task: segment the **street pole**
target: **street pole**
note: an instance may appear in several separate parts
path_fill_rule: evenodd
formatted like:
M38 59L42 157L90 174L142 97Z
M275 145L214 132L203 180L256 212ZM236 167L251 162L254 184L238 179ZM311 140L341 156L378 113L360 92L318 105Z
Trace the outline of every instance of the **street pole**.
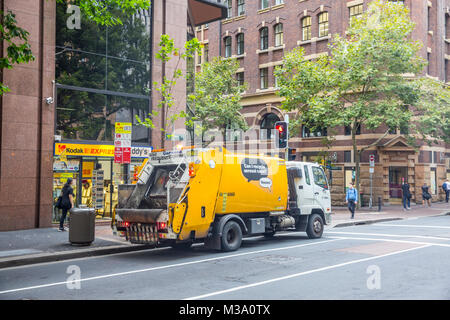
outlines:
M287 127L288 131L286 136L287 138L286 146L285 151L285 161L288 161L289 159L289 127L289 115L287 114L284 115L284 120L287 124Z
M374 169L375 157L372 153L369 158L369 163L370 181L370 193L369 208L372 209L373 199L373 177Z

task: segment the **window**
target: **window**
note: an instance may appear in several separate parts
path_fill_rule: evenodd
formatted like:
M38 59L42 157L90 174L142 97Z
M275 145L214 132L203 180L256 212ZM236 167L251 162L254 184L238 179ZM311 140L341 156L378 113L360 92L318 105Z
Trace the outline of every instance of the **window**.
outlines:
M346 193L347 191L351 182L352 184L355 180L355 172L354 168L346 167L348 168L344 168L344 188Z
M427 74L430 75L430 70L431 70L430 66L431 54L429 53L427 53Z
M275 0L275 5L279 5L284 4L284 0Z
M261 68L260 71L260 88L263 89L267 89L268 87L268 68Z
M309 16L302 18L302 39L303 41L310 40L311 38L311 17Z
M231 57L231 42L232 44L231 37L229 36L224 38L225 50L225 56L226 58Z
M238 16L244 15L245 13L245 1L243 0L238 0L237 8L238 12L237 11Z
M351 155L351 151L344 151L344 163L348 163L352 162Z
M321 187L325 189L328 189L328 186L326 177L324 172L322 168L313 166L312 169L314 181L316 185Z
M390 0L388 1L393 2L399 4L404 5L404 0Z
M268 49L268 27L265 27L260 30L260 48L261 50L265 50Z
M279 118L276 114L272 113L267 113L269 114L264 115L260 125L260 139L263 140L267 140L271 139L275 137L275 130L274 130L276 121L277 122L281 120Z
M227 18L233 17L232 16L232 0L227 0Z
M350 134L351 136L351 126L345 126L345 130L344 134L349 136ZM355 135L360 135L361 133L361 127L360 123L357 127Z
M56 88L57 106L55 112L55 134L61 135L62 139L85 140L92 140L101 143L105 141L113 142L115 121L132 122L132 143L149 143L149 130L142 130L135 117L137 115L142 119L148 116L149 108L149 93L144 89L153 86L150 82L151 62L150 51L152 40L150 32L150 10L143 10L132 16L122 17L123 24L114 26L101 26L81 15L82 29L75 32L67 27L66 21L68 2L59 0L55 7L56 16L62 19L56 19L55 44L55 81L62 86ZM134 48L134 50L123 50L123 48Z
M363 10L363 4L358 5L354 6L353 6L349 8L350 22L352 19L353 18L358 18L362 16Z
M310 179L308 167L307 165L304 165L305 179L307 184L310 185L311 183L310 184Z
M274 27L275 31L275 45L276 47L284 45L283 44L283 24L279 23Z
M279 88L278 77L277 78L275 74L276 68L274 68L273 71L274 82L274 86L275 88Z
M204 44L203 54L204 56L204 61L207 62L209 61L209 46L208 44Z
M244 72L238 72L240 73L236 73L236 78L238 82L238 83L240 86L244 85Z
M269 0L260 0L260 9L265 9L269 7Z
M244 35L245 34L241 33L237 35L237 55L241 55L244 54Z
M329 23L328 12L323 12L319 14L319 37L324 37L328 35L329 31Z
M303 126L302 135L303 138L314 137L318 137L327 136L327 129L325 128L317 128L311 129L305 126Z

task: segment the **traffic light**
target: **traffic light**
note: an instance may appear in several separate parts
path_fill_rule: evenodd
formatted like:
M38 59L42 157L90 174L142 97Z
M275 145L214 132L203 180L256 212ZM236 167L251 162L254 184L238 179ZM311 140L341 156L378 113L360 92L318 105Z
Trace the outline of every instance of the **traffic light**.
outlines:
M288 143L288 126L287 122L281 121L279 121L275 123L276 137L276 147L281 149L282 148L286 148Z
M296 149L294 148L288 148L288 161L294 161L296 157Z

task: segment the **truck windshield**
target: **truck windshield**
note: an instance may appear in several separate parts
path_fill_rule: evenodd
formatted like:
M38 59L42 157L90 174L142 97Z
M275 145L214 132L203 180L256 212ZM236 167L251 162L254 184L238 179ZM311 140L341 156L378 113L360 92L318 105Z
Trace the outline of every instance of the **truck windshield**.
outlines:
M327 180L322 168L318 167L312 167L312 170L315 184L325 189L328 189Z

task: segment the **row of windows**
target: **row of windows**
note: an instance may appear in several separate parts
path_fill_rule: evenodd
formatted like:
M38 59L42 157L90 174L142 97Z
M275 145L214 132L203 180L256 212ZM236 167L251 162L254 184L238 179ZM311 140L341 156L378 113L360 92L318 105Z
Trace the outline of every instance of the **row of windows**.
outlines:
M227 17L229 18L233 16L233 2L236 1L236 7L237 11L234 13L238 16L246 15L244 14L246 13L245 6L245 0L226 0L227 10ZM259 9L261 10L269 8L270 4L276 5L280 5L284 3L284 0L259 0Z
M326 37L329 33L329 18L328 12L323 12L319 14L319 37ZM259 50L267 50L269 47L269 27L264 27L259 30ZM274 47L281 47L284 43L284 37L283 24L279 23L274 26ZM302 39L303 41L311 39L311 17L307 16L302 19ZM244 46L245 46L243 33L239 33L236 37L236 54L239 55L244 54ZM232 53L232 37L227 35L224 39L224 46L225 48L224 53L225 57L231 57Z
M329 35L329 12L321 12L318 16L318 31L319 29L318 37L324 37ZM301 19L301 29L302 41L307 41L312 39L312 16L306 16ZM264 50L268 49L269 43L269 27L264 27L259 30L260 34L260 50ZM283 24L279 23L274 26L274 39L275 47L283 45ZM350 20L354 18L359 18L363 13L363 4L353 6L349 7L349 14ZM237 34L237 54L239 55L244 53L244 34ZM231 37L224 37L225 47L225 57L230 57L232 53L231 44L232 42ZM244 10L245 4L245 0L238 0L238 6L239 10ZM269 0L261 0L261 8L267 8L269 5ZM232 0L228 0L228 11L230 15L232 11ZM404 2L400 0L394 0L391 2L395 2L403 4ZM274 4L280 4L284 2L281 0Z

